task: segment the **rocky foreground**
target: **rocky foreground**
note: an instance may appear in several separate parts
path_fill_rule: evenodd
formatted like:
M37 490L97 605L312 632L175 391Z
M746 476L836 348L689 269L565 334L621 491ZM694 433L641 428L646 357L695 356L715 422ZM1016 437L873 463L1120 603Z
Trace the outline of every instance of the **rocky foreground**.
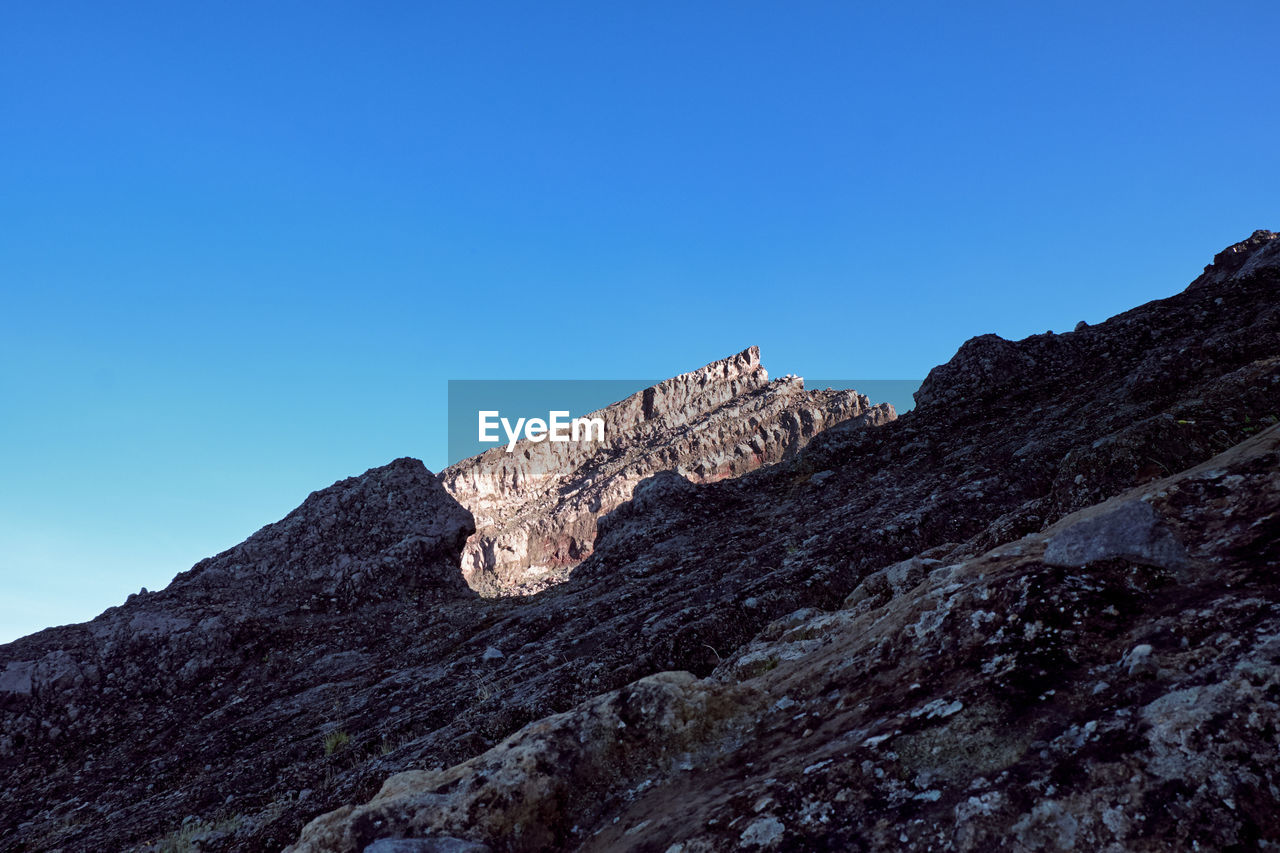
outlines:
M1223 252L1187 290L1090 327L1013 342L982 335L929 375L910 414L877 426L853 421L824 430L791 458L734 479L700 484L660 471L599 522L593 552L562 583L530 597L482 599L461 581L460 559L475 522L420 463L405 459L313 494L296 512L237 547L83 625L48 630L0 648L0 836L11 850L523 850L577 848L693 851L731 849L1266 849L1280 844L1280 411L1280 236L1263 231Z

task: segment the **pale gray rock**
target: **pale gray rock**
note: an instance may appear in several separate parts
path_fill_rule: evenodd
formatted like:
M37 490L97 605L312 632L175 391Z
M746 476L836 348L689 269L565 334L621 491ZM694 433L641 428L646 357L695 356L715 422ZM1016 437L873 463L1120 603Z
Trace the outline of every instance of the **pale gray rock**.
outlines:
M785 825L778 819L770 816L754 819L741 834L741 841L744 846L749 848L772 847L780 842L785 832Z
M7 694L17 696L30 696L33 688L33 675L36 665L35 661L16 661L8 663L0 674L0 694Z
M1048 564L1063 567L1080 567L1095 561L1120 558L1145 565L1174 570L1184 568L1188 561L1186 550L1149 504L1139 500L1129 500L1099 514L1080 521L1060 531L1049 540L1043 560Z
M942 561L921 556L917 556L901 561L869 575L845 598L844 607L853 608L864 602L880 604L895 594L899 594L914 587L924 580L928 573L943 566Z
M1139 678L1155 677L1159 672L1158 661L1150 644L1140 644L1132 649L1125 657L1122 662L1130 677Z
M597 819L605 800L576 797L582 786L607 791L620 784L638 782L670 767L683 750L732 734L735 717L752 706L750 689L740 689L732 696L719 696L686 671L655 674L526 727L497 746L463 764L447 770L411 770L390 777L369 804L341 809L313 819L286 853L355 853L362 848L358 840L370 825L392 835L452 835L463 831L491 839L508 839L519 832L520 849L561 849L555 838L571 823Z

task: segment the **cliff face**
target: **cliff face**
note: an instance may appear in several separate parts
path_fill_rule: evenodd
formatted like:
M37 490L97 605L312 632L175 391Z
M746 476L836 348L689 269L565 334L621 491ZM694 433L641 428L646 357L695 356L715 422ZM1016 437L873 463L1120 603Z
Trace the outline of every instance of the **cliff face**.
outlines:
M636 484L659 471L674 471L694 482L708 482L736 476L794 456L817 432L850 421L862 426L882 425L896 416L890 404L873 405L856 391L806 391L799 377L770 381L755 346L734 356L664 381L590 415L604 421L606 442L519 442L513 453L499 447L446 468L440 478L451 495L474 513L478 529L463 551L463 573L472 587L486 594L535 591L566 578L569 570L592 553L597 519L630 499Z
M1277 238L1263 234L1232 248L1186 291L1073 332L1013 342L983 335L931 373L912 412L880 426L839 425L821 432L793 457L738 477L699 484L671 471L649 477L599 523L593 551L564 582L527 598L481 599L455 582L469 519L420 465L405 460L326 490L289 524L265 528L254 548L234 551L85 625L52 629L0 648L0 847L17 850L168 849L181 840L207 850L396 850L386 839L414 837L447 849L1028 849L1257 849L1280 841L1276 731L1280 731L1279 442L1280 268L1273 260ZM371 578L349 586L347 568Z

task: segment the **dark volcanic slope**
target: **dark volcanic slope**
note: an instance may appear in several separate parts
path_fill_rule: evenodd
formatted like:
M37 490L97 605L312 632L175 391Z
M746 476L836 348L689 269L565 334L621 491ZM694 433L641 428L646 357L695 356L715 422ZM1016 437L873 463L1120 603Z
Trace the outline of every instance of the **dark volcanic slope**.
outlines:
M1134 851L1270 849L1280 834L1275 783L1280 757L1280 615L1275 586L1277 517L1280 512L1280 425L1200 465L1068 516L1048 530L955 563L915 557L867 576L838 611L802 610L775 622L703 680L687 672L657 673L526 727L494 748L449 770L408 771L391 777L369 804L338 809L311 822L287 853L376 853L390 837L417 839L393 850L457 850L573 848L596 851L868 850L1081 850Z
M342 803L363 802L394 771L456 764L482 752L524 724L659 671L683 670L707 676L774 620L802 607L836 608L870 573L914 554L959 562L1126 490L1184 470L1249 439L1280 413L1280 239L1263 231L1226 252L1185 292L1075 332L1010 342L989 335L973 339L927 378L913 412L876 429L834 429L819 435L796 460L733 480L697 486L662 474L637 487L635 498L602 521L595 553L560 586L526 599L478 601L450 580L470 520L426 485L426 471L405 460L320 492L252 549L243 546L193 570L164 592L134 599L86 625L46 631L0 649L0 769L9 781L0 800L0 832L11 849L123 849L168 837L202 834L206 849L267 850L294 841L303 822ZM576 845L566 826L543 840ZM886 706L872 719L890 719L906 709ZM1257 523L1273 531L1275 518L1258 509ZM1252 559L1274 566L1274 546ZM751 837L776 841L769 823ZM365 526L378 535L362 546Z

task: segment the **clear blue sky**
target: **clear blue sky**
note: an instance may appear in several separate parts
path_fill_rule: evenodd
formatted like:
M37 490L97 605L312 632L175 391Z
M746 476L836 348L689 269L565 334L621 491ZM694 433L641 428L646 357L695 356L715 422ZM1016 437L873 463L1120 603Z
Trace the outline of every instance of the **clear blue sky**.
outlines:
M921 377L969 336L990 331L1014 338L1104 317L1182 287L1221 248L1260 227L1278 228L1280 114L1273 102L1280 14L1274 4L1127 3L331 3L42 3L5 3L0 28L0 641L52 623L85 620L144 585L151 588L283 515L314 489L404 454L443 464L446 379L669 376L758 343L771 372L830 377Z

